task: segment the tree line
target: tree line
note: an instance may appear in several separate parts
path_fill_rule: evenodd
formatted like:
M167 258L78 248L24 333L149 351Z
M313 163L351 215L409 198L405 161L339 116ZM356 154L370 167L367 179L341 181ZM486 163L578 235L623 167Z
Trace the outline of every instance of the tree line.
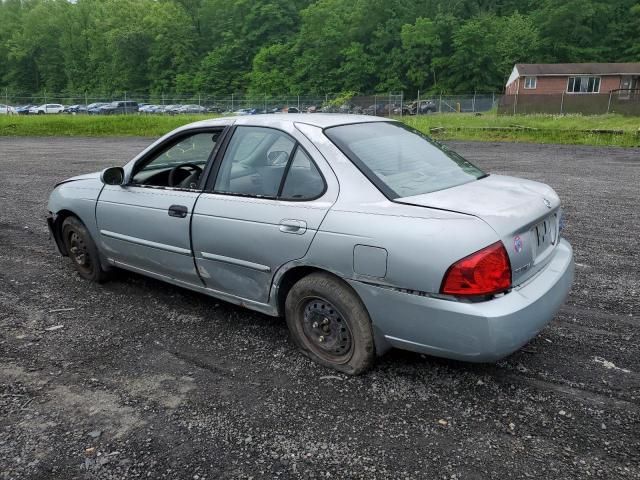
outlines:
M207 92L216 96L234 93L269 95L323 94L341 92L371 93L388 91L461 93L502 91L514 63L640 61L640 3L636 0L74 0L0 0L0 87L17 93L56 92L133 92L142 94Z

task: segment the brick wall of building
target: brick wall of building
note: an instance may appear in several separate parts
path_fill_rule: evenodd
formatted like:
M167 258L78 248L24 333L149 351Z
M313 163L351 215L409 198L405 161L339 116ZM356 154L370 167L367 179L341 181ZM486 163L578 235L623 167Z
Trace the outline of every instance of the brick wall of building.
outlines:
M506 92L509 96L517 93L521 95L534 94L540 95L545 94L560 94L566 91L569 76L551 76L549 77L537 77L537 84L535 89L524 89L524 77L521 77L507 87ZM620 76L601 76L600 93L608 93L612 90L620 89Z

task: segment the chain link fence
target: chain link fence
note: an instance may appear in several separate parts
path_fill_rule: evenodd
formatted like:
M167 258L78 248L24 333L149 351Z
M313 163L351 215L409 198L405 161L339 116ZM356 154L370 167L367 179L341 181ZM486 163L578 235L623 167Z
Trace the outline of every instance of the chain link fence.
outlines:
M0 95L0 104L10 105L19 114L39 113L36 107L50 104L64 106L64 113L91 114L110 113L104 106L113 102L135 102L139 107L125 109L126 113L131 112L143 114L163 114L170 115L184 113L250 114L284 112L320 112L362 114L384 116L422 115L437 113L481 113L494 111L502 115L529 114L572 114L595 115L611 113L640 116L640 90L616 90L610 93L594 94L535 94L507 95L485 94L449 95L430 95L418 92L417 96L406 96L402 92L371 95L357 95L347 99L343 96L330 94L322 95L277 96L261 95L227 95L223 96L198 93L188 95L162 93L153 95L124 92L117 94L77 93L44 93L28 95L17 94L5 89ZM45 113L58 112L59 108L40 112Z
M625 115L640 115L640 90L615 90L609 93L593 94L572 94L568 93L554 94L538 94L502 95L498 105L498 113L504 115L527 114L572 114L595 115L614 113Z
M63 105L65 113L82 114L97 114L113 112L104 106L116 102L134 102L139 106L136 110L130 108L128 103L124 111L118 110L118 114L133 111L144 114L214 113L239 114L248 114L286 112L318 112L363 114L383 116L395 116L461 112L486 112L496 108L500 97L494 94L446 95L426 95L418 92L417 96L408 97L401 92L371 95L358 95L345 99L344 95L311 95L281 96L255 95L251 96L234 94L222 96L198 93L188 95L163 93L153 95L124 92L114 94L84 93L63 93L17 94L5 89L0 98L0 103L13 106L19 114L47 113L56 112L61 108L37 108L46 105Z

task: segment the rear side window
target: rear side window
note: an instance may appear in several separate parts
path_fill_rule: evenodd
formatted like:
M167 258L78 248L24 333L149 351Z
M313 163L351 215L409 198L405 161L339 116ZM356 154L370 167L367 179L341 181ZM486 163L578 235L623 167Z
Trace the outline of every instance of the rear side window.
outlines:
M324 180L314 163L302 149L298 148L291 164L284 184L280 198L284 200L309 200L317 198L324 192Z
M390 199L400 198L423 194L452 187L473 181L485 176L483 172L459 155L436 143L420 133L403 124L386 122L372 122L331 127L325 130L326 136Z

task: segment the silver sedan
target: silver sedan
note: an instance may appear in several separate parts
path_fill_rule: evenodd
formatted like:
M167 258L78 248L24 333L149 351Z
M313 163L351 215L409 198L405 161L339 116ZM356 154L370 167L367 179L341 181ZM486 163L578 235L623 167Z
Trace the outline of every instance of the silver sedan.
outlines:
M190 124L165 135L123 166L75 177L58 184L50 195L48 223L60 253L70 258L80 277L101 283L114 267L130 270L275 316L285 316L293 340L304 354L319 363L353 375L370 368L376 357L393 347L449 358L479 362L496 361L523 346L549 322L566 299L573 280L573 255L569 243L561 237L561 210L559 198L549 186L537 182L486 173L452 151L398 121L357 115L294 114L223 118Z

